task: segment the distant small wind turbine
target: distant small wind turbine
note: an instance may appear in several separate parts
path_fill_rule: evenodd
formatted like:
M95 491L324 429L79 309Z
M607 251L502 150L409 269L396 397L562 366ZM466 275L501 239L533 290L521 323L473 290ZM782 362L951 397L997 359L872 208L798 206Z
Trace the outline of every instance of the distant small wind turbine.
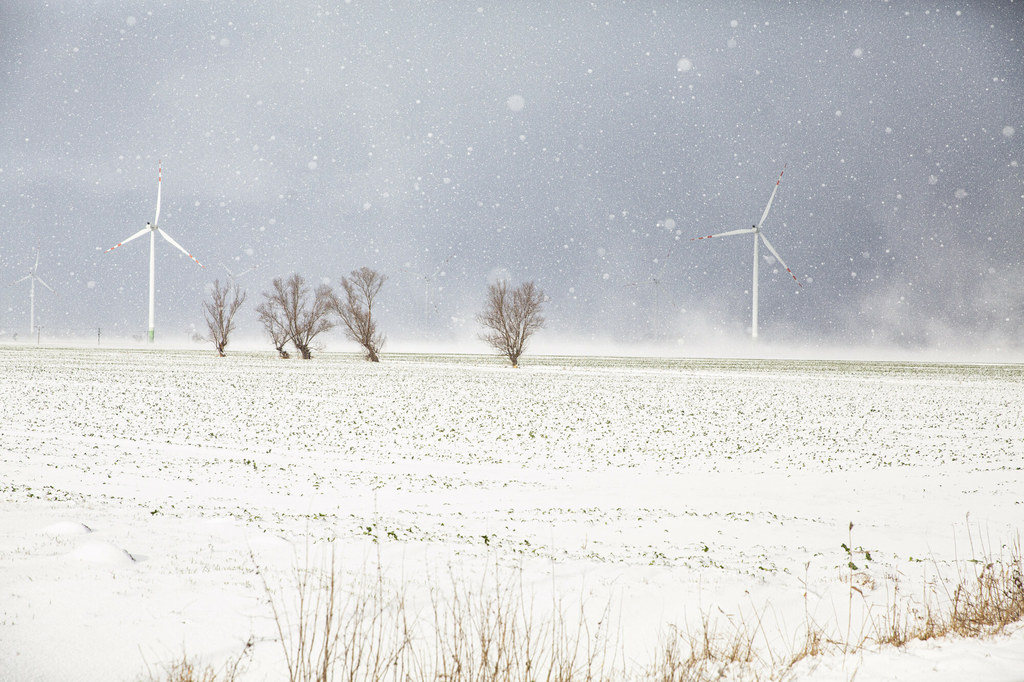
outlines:
M34 332L35 328L34 317L34 311L35 283L38 282L52 293L55 293L53 289L42 280L37 274L39 262L39 249L37 248L35 263L29 274L13 283L17 284L30 279L30 335Z
M755 341L758 336L758 293L759 239L764 242L765 246L786 270L798 285L803 287L765 236L762 230L764 222L767 217L786 168L786 164L777 181L767 205L758 223L747 229L736 230L692 239L691 241L742 234L754 234L752 302L752 337Z
M155 300L155 236L158 232L165 240L186 255L202 268L206 268L193 256L158 226L161 198L162 172L162 165L158 165L158 192L155 217L152 223L147 222L146 227L104 252L107 253L147 233L150 235L149 308L149 319L148 338L151 344L155 337L154 322Z
M656 316L660 311L659 298L661 287L664 283L663 276L676 245L674 241L663 258L660 260L661 266L657 272L645 280L631 282L625 285L627 287L639 287L647 285L651 285L654 295L654 311ZM660 259L655 259L654 263L658 263Z
M441 263L434 272L428 275L417 272L408 268L402 268L402 270L411 274L418 278L423 280L424 284L424 321L427 320L429 312L429 290L431 282L435 280L438 276L444 276L443 268L455 256L452 254Z

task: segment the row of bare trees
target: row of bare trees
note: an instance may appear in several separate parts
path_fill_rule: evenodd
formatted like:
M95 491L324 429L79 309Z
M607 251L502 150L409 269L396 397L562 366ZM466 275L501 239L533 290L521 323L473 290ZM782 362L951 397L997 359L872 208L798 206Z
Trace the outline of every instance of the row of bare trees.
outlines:
M311 359L316 337L340 325L346 337L360 345L368 361L376 362L387 337L379 330L374 314L374 304L388 276L367 267L362 267L341 278L340 292L325 284L312 288L301 274L293 274L286 278L274 278L270 290L262 292L263 300L256 308L258 318L282 358L289 358L288 343L292 344L303 359ZM488 286L484 309L475 317L485 331L479 337L517 366L529 340L546 322L540 311L547 297L531 280L514 288L505 280ZM235 316L247 297L235 282L222 284L214 281L210 300L202 303L210 340L220 356L224 356L230 335L235 327Z
M286 279L274 278L271 290L263 293L264 300L257 306L257 315L281 356L287 358L286 343L291 342L304 359L311 359L314 338L340 324L347 338L359 344L365 352L367 361L379 362L379 353L386 339L373 316L374 303L387 277L372 269L363 267L341 278L341 292L335 292L330 286L323 284L311 289L300 274L293 274Z

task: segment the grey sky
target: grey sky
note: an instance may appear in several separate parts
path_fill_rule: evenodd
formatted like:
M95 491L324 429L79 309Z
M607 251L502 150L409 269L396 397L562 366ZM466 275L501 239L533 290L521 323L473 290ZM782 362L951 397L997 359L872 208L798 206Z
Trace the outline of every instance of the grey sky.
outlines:
M1020 348L1024 343L1024 5L1020 2L623 2L366 3L143 2L6 2L0 5L0 273L9 283L25 275L41 247L40 274L60 295L37 292L37 319L56 333L142 333L146 326L148 243L143 238L107 255L102 251L140 229L154 214L157 159L164 165L162 227L208 267L203 271L164 243L157 244L157 335L178 334L199 321L204 286L230 268L261 267L245 279L253 305L272 277L298 271L319 281L368 264L391 275L382 297L391 338L469 339L488 278L535 279L550 296L549 334L565 338L631 342L654 339L694 346L749 334L751 244L748 235L693 243L690 237L750 226L760 215L784 163L789 165L764 231L805 287L799 288L766 258L761 267L761 335L772 343ZM0 287L0 326L6 336L27 326L27 285ZM448 259L424 319L424 284L405 269L430 274Z

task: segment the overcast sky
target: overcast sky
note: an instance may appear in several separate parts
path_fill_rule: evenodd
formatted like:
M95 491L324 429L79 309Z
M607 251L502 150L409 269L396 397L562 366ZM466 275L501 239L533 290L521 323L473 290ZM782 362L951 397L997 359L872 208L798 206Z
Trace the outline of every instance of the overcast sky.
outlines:
M1018 349L1024 341L1024 2L360 2L74 2L0 1L0 328L5 339L28 334L28 281L14 286L41 251L39 274L58 294L36 288L37 322L54 335L143 335L147 325L148 238L103 253L153 220L158 159L163 166L161 227L207 266L202 270L163 241L157 244L157 337L182 336L201 321L200 303L212 279L257 266L240 280L250 291L243 326L256 333L253 307L273 277L297 271L316 283L369 264L391 277L381 296L385 329L394 341L433 340L457 349L478 332L473 321L489 280L535 280L550 297L547 335L581 344L662 342L680 352L749 337L753 238L747 235L694 242L691 237L748 227L759 219L781 170L787 168L763 231L803 285L802 289L761 249L760 334L770 344Z

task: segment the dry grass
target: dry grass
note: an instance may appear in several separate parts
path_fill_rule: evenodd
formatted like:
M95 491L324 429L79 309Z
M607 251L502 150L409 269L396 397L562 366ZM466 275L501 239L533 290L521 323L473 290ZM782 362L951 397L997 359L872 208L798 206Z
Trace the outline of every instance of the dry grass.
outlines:
M218 672L211 666L207 666L205 669L197 667L200 665L190 660L184 655L181 660L171 665L166 669L164 677L158 678L151 676L151 682L161 678L167 682L218 682ZM231 678L221 678L221 680L228 680Z
M911 642L953 635L977 638L999 634L1009 625L1024 621L1024 558L1019 537L997 555L977 539L970 538L971 559L955 562L958 572L955 579L947 581L936 579L919 600L901 599L896 581L888 583L886 592L894 598L880 615L875 616L861 588L865 579L851 567L844 578L848 586L849 614L859 601L867 618L855 629L851 618L830 626L816 622L805 608L805 622L789 651L781 652L766 643L762 614L755 614L723 626L705 617L695 632L674 630L646 677L661 682L711 682L742 670L742 679L785 680L802 661L832 655L845 657L890 646L902 647Z
M453 580L450 593L444 596L436 590L432 596L431 619L425 625L433 634L433 646L417 653L422 664L415 679L435 679L455 682L537 680L578 680L590 682L615 678L619 670L615 646L610 637L608 607L596 626L592 626L583 612L583 603L571 617L559 602L553 602L549 608L539 608L524 597L523 587L514 576L504 578L496 568L492 575L485 577L478 590L467 590L463 583Z
M695 633L672 628L672 634L663 646L661 655L657 657L648 673L648 678L660 682L697 682L722 679L730 669L753 666L758 659L754 642L756 629L740 625L727 624L725 631L720 631L718 623L710 621L706 615L702 620L701 626Z
M447 590L432 589L429 606L417 612L407 603L403 585L389 582L378 568L364 572L361 580L345 590L333 556L328 571L298 569L295 578L296 589L290 601L263 581L284 654L289 682L307 682L407 680L442 680L446 682L581 681L592 682L615 679L616 648L610 637L608 611L595 627L583 615L583 606L572 618L558 601L546 608L539 608L524 597L525 591L516 574L505 574L496 566L471 587L453 576Z
M585 616L583 603L571 610L557 600L541 607L528 598L519 576L494 568L476 583L452 577L445 589L433 588L428 605L415 610L407 601L403 584L389 582L378 567L346 587L332 556L329 567L296 569L293 589L273 589L261 573L291 682L377 681L389 680L447 682L595 682L630 679L663 682L708 682L730 677L776 681L791 678L798 663L825 656L842 656L943 636L982 637L1001 632L1007 625L1024 620L1024 565L1019 538L997 555L971 542L971 559L955 562L959 570L954 580L933 582L920 599L901 598L896 581L885 584L891 603L875 616L851 569L844 579L849 584L849 607L862 599L866 619L856 632L850 619L827 626L815 622L806 608L805 621L788 646L768 643L763 611L721 622L705 615L694 630L671 629L648 668L628 664L618 645L609 606L595 622ZM167 669L161 682L234 682L244 653L219 672L209 667L201 669L185 657Z
M973 538L971 542L972 557L965 562L957 562L958 576L954 584L939 583L940 591L925 592L919 606L900 608L895 599L887 611L876 623L876 643L900 647L914 640L924 640L951 635L966 637L981 637L999 633L1008 625L1024 620L1024 558L1018 536L1011 546L1004 548L997 557L983 545L976 553Z
M360 583L347 590L342 589L333 554L327 571L306 568L297 569L295 577L296 590L292 604L280 597L268 584L264 576L264 585L283 650L289 682L329 682L336 679L376 681L392 677L398 664L403 662L411 636L403 592L388 587L379 571L373 579L365 572Z
M150 673L148 677L149 682L235 682L240 674L242 663L248 653L252 644L250 640L245 646L241 654L226 663L223 668L219 670L210 665L204 666L182 654L181 659L167 666L162 675L156 676Z

